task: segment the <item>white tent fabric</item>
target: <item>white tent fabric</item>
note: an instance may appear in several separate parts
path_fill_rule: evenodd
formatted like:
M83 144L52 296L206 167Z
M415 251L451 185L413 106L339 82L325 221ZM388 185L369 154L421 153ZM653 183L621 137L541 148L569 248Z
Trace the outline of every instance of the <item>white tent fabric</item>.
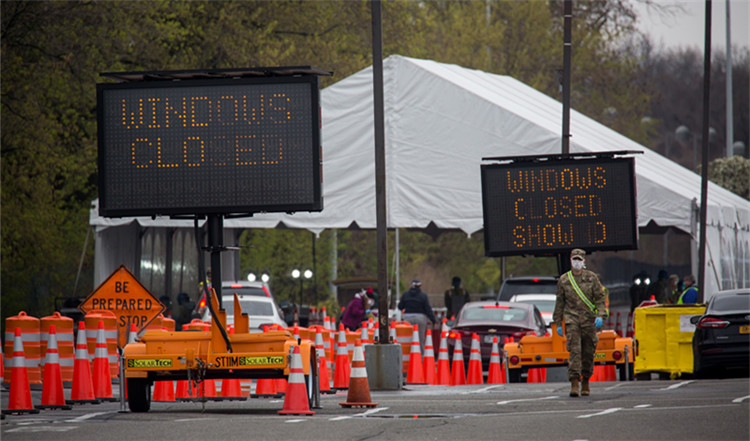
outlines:
M427 60L392 55L384 61L387 227L392 228L425 228L431 223L441 229L459 229L471 235L483 228L480 168L483 157L556 154L561 150L562 105L558 101L512 78ZM321 91L322 122L324 211L316 213L260 213L251 218L225 219L224 228L272 228L282 224L291 228L303 228L318 232L328 228L347 228L355 224L361 228L376 228L372 69L367 68ZM570 152L594 152L620 150L643 150L643 155L636 155L638 226L655 225L676 227L697 237L697 205L700 200L700 176L581 114L572 110ZM710 182L708 195L709 263L718 275L741 272L732 279L748 280L750 269L750 202ZM191 227L193 222L158 218L136 218L139 225L156 227ZM133 219L106 219L99 216L95 205L91 212L90 223L98 229L131 223Z

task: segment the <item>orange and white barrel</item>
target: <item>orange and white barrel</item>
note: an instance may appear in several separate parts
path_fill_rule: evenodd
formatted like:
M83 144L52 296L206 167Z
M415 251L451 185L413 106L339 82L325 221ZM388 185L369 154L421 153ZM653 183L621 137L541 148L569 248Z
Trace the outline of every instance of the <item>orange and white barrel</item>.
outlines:
M113 378L118 377L119 371L118 366L117 343L118 345L117 324L117 317L112 311L106 310L91 310L84 318L86 330L86 338L90 361L94 359L95 354L99 320L104 323L104 332L106 341L109 365L110 375Z
M13 361L13 350L16 328L20 328L25 359L27 374L30 385L38 384L42 384L40 331L40 320L35 317L29 316L22 310L17 316L7 317L6 322L5 346L4 351L5 356L3 377L5 382L11 382L11 370L14 365Z
M44 361L46 357L46 351L49 338L49 333L50 327L54 325L56 330L56 339L58 347L58 355L62 379L64 383L71 383L73 378L75 348L74 333L74 319L63 316L58 312L54 312L51 316L42 317L40 320L40 330L42 357L42 367L44 367Z

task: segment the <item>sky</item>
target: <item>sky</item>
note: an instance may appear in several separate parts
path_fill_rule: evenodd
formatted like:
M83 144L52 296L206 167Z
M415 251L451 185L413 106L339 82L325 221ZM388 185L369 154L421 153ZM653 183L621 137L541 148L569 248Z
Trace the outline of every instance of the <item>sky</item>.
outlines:
M652 37L652 41L659 47L662 43L667 49L677 49L681 47L692 46L702 50L704 44L705 0L658 0L659 4L681 5L685 11L666 17L662 17L639 4L635 5L638 16L638 28ZM731 0L730 7L731 19L730 26L732 47L750 48L750 35L748 31L750 24L750 0ZM726 0L712 0L712 51L725 50L726 44Z

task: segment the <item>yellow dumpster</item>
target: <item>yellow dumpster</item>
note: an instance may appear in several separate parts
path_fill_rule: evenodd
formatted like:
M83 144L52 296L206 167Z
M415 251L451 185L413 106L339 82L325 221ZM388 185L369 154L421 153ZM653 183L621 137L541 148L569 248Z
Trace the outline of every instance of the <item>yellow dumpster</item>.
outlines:
M634 371L636 375L654 372L669 375L674 378L684 373L693 373L693 361L692 338L696 326L690 323L691 316L703 314L706 307L702 303L693 305L652 305L635 309L634 320L634 333L636 352Z

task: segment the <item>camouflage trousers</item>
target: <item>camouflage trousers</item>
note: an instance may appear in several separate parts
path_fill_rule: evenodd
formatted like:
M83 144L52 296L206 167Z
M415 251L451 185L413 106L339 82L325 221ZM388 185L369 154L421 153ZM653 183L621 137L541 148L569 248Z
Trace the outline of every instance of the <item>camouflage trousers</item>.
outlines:
M586 380L590 378L593 374L594 360L598 339L594 322L586 323L566 322L567 349L569 353L568 368L568 373L569 379L579 378Z

